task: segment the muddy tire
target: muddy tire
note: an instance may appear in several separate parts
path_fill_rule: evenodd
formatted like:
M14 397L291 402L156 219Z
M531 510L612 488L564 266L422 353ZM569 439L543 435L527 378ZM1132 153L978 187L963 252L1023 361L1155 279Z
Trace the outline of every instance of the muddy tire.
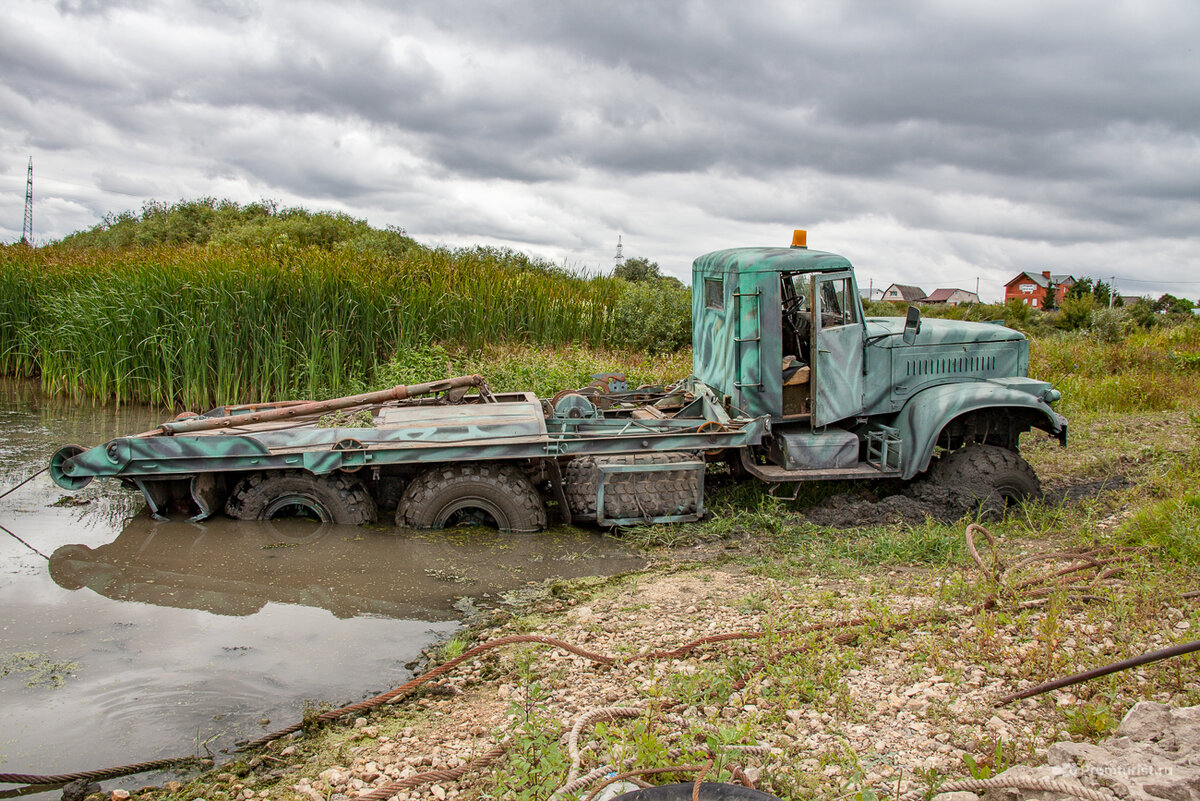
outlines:
M252 473L241 480L234 488L226 501L225 510L230 517L242 520L267 520L290 516L310 517L322 522L346 525L356 525L374 522L377 515L376 504L360 480L339 472L322 477L302 471L285 471L273 473Z
M672 514L687 514L696 512L700 478L695 472L666 470L614 474L609 480L605 493L604 517L610 519L648 518ZM661 453L577 458L569 463L564 472L565 492L572 515L581 519L597 520L597 484L599 477L599 466L605 464L648 465L697 461L699 456L686 452Z
M1041 497L1040 482L1034 470L1017 452L996 446L986 445L970 445L943 456L931 467L927 481L934 489L949 493L970 512L978 511L985 517L995 518L1003 516L1007 507Z
M526 475L514 465L490 463L461 463L438 466L420 475L409 483L400 500L396 514L396 525L418 529L439 529L462 524L492 526L503 531L529 532L542 530L547 524L547 515L543 500Z

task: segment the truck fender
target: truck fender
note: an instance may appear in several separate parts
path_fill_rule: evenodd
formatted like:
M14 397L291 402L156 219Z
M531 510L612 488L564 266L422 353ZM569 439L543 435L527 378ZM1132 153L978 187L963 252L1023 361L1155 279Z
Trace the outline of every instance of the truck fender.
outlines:
M934 386L916 393L899 412L894 423L904 444L902 478L907 480L928 469L940 434L951 421L964 414L990 408L1016 408L1033 410L1045 418L1045 424L1036 426L1056 436L1065 445L1067 420L1054 412L1048 403L1037 394L1030 394L1050 386L1044 382L1026 380L1015 387L991 382L972 384L957 383Z

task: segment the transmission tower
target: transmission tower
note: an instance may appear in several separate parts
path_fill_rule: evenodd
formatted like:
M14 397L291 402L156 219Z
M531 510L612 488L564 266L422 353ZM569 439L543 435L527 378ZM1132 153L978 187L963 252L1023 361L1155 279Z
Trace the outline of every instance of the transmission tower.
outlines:
M625 260L623 254L623 248L621 235L618 236L618 244L616 248L616 252L614 258L614 269L620 268L624 264Z
M28 165L26 194L24 216L22 239L23 244L33 246L33 170L32 157L30 157Z

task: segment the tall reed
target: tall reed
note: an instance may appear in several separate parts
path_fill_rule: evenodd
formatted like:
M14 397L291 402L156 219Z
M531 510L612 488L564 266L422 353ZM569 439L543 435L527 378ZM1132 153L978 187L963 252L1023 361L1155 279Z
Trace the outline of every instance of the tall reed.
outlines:
M620 294L619 281L517 267L491 251L417 250L399 259L368 252L287 247L270 248L179 246L101 250L0 247L0 374L38 376L49 393L121 403L140 402L198 408L217 403L244 402L352 391L371 379L377 367L403 348L440 340L476 348L499 342L551 345L605 342L611 325L610 311Z

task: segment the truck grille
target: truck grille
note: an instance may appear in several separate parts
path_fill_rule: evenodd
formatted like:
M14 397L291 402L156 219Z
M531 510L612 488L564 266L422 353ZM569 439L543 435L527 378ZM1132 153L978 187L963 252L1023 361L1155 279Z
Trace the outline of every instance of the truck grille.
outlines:
M975 374L994 372L996 368L996 356L964 356L966 355L952 358L939 358L911 359L906 362L906 377L948 375Z

